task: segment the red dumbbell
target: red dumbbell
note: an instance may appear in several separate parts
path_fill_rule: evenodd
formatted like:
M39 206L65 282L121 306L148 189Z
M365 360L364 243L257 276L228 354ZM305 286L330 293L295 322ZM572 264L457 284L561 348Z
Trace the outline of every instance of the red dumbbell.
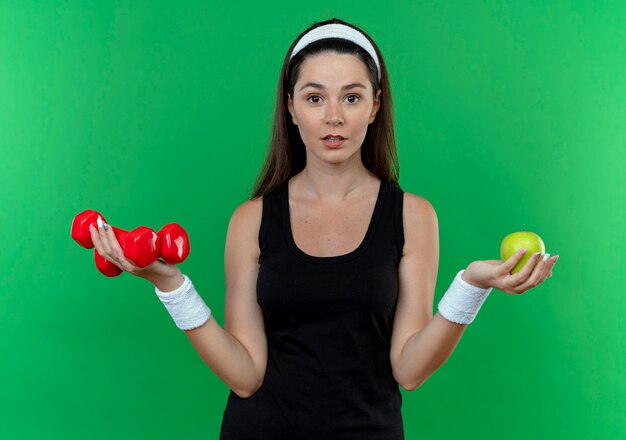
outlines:
M130 232L114 227L112 227L117 239L124 252L125 257L138 267L144 267L155 261L159 256L161 239L152 229L142 226ZM80 245L86 248L90 249L94 247L89 229L91 225L97 228L97 220L99 216L106 223L106 219L99 213L93 210L86 210L76 216L72 222L71 235L74 240ZM121 274L122 270L114 264L107 260L96 251L94 251L94 258L97 269L106 276L113 277Z
M125 257L138 267L145 267L160 257L169 264L178 264L186 259L190 251L189 239L187 233L180 225L173 223L164 226L157 235L152 229L143 226L139 227L130 232L125 231L119 228L112 227L115 234L124 252ZM96 211L86 210L77 215L72 222L71 236L81 246L89 249L94 247L89 229L91 225L97 226L97 218L100 217L106 222L103 216ZM107 260L96 251L94 255L97 269L105 275L111 277L119 275L122 271L115 265Z

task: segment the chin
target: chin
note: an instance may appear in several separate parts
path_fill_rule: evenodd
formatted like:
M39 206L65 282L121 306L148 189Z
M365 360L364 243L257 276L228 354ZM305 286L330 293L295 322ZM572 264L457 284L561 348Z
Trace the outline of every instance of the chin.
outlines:
M332 164L341 164L352 161L358 159L360 162L360 150L356 151L350 151L338 149L333 150L328 150L318 157L322 161Z

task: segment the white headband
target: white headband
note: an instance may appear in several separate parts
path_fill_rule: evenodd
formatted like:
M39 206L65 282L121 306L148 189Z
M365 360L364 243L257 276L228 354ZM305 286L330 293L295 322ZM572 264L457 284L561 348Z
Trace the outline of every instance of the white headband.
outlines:
M291 54L290 59L294 57L301 50L313 42L324 39L331 38L338 38L351 41L367 51L374 61L377 67L378 79L380 83L381 71L379 61L375 49L367 38L361 33L352 27L341 24L334 23L321 26L313 29L307 33L298 41Z

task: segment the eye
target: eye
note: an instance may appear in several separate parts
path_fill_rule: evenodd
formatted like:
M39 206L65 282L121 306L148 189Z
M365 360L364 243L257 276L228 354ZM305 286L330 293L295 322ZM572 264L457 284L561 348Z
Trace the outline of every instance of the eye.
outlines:
M350 95L346 97L346 98L350 104L354 104L358 102L360 99L361 98L357 95Z
M320 102L321 98L319 95L312 95L307 98L307 100L308 102L313 103L315 104Z

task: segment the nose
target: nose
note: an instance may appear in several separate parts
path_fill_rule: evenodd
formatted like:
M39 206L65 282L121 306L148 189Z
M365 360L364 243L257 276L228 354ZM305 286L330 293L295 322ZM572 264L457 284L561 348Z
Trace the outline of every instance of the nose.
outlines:
M330 125L341 125L344 121L341 106L340 104L332 102L327 105L326 118L326 123Z

